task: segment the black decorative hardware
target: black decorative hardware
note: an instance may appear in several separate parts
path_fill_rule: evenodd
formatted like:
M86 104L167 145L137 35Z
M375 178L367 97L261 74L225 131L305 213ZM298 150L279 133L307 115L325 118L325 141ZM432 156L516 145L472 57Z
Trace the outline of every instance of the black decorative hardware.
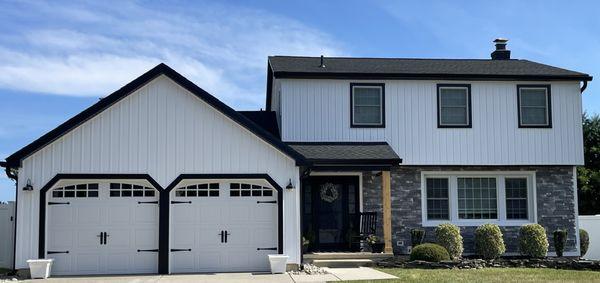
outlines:
M147 250L142 249L138 249L137 252L157 252L160 250L156 249L145 249Z
M185 203L190 204L193 202L191 201L171 201L171 204L183 204Z
M265 250L277 250L277 248L275 247L271 247L273 248L257 248L258 251Z
M257 201L257 204L266 203L275 204L278 202L276 201Z
M227 231L226 230L224 235L225 237L225 243L229 242L228 241L228 235L229 235L231 234Z
M100 245L103 245L103 233L105 232L102 232L98 235L96 236L100 238Z
M67 254L70 252L68 251L47 251L47 254Z
M138 201L138 204L158 204L158 201Z
M186 251L190 252L193 250L191 249L172 249L169 251L174 252L179 252Z
M221 243L224 243L224 232L222 229L220 234L219 234L221 237Z
M68 205L71 203L69 202L48 202L48 205Z
M103 232L104 234L103 238L104 240L104 245L108 244L107 243L107 237L111 236L106 233L108 232Z

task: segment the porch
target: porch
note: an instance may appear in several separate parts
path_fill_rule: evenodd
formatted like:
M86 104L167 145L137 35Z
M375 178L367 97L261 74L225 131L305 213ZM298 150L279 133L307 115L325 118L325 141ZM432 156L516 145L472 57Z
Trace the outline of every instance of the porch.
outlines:
M303 243L302 249L304 262L319 264L327 262L329 267L341 262L345 265L354 261L358 265L367 265L375 259L393 256L391 196L391 169L400 164L401 160L386 142L346 143L288 143L296 150L304 155L311 162L311 166L307 167L301 180L301 216ZM371 252L371 245L365 244L368 235L376 235L382 251Z

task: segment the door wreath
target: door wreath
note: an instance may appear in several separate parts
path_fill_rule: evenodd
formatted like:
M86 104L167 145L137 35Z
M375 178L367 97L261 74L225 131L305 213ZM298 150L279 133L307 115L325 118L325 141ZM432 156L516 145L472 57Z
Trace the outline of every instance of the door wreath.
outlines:
M331 203L332 203L338 199L339 195L338 189L339 185L337 185L330 183L326 183L322 185L321 184L320 193L321 200Z

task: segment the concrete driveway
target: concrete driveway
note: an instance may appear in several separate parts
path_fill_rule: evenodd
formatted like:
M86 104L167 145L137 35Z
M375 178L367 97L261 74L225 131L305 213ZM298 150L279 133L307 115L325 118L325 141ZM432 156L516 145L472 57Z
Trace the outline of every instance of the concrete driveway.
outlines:
M358 268L325 268L330 274L317 275L270 274L234 273L199 274L181 275L143 275L121 276L97 276L75 277L56 277L50 278L45 281L39 280L25 280L28 282L44 282L87 283L119 283L123 282L144 283L150 283L159 282L163 283L172 282L176 283L191 282L210 283L233 282L259 282L274 283L325 282L331 281L354 280L392 279L397 277L366 267L360 267Z

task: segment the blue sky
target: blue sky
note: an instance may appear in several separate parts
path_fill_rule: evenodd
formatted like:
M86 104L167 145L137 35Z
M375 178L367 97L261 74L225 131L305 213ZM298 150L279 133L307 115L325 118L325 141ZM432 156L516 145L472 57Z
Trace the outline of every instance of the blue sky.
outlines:
M43 2L39 1L0 1L0 155L2 159L160 62L164 62L236 109L257 109L264 106L267 55L322 55L377 57L488 58L493 48L492 40L497 37L508 37L513 58L521 58L588 73L600 80L600 16L600 1L436 1L372 1L367 5L362 1L266 1L172 2L168 4L152 1ZM588 113L600 113L600 83L593 80L583 96L584 108ZM2 173L0 179L0 201L14 200L14 184Z

